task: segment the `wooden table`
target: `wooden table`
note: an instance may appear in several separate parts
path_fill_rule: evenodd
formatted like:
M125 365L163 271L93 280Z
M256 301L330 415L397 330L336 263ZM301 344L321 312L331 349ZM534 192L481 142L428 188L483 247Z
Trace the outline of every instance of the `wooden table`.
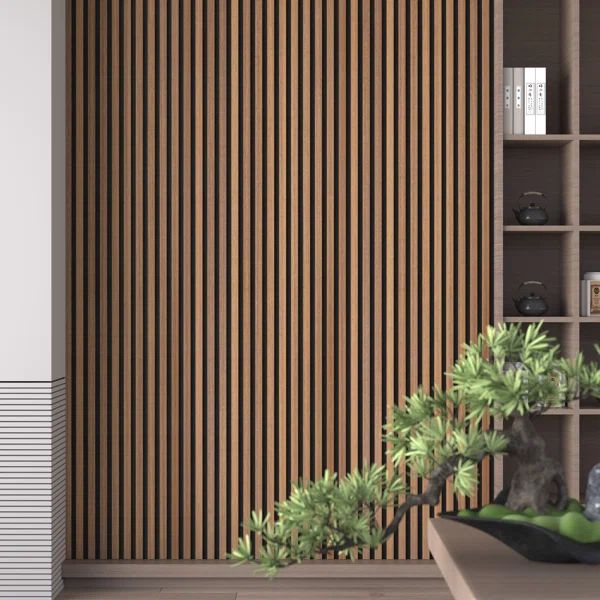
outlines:
M600 566L576 564L553 564L528 561L495 538L466 525L441 519L434 519L429 522L428 536L430 549L455 599L462 600L600 600Z

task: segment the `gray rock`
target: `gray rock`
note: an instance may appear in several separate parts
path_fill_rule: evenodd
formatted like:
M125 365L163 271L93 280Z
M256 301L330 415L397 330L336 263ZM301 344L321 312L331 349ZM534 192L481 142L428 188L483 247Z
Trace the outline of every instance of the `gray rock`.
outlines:
M589 520L600 520L600 463L597 463L590 471L588 478L585 501L586 503L584 514Z

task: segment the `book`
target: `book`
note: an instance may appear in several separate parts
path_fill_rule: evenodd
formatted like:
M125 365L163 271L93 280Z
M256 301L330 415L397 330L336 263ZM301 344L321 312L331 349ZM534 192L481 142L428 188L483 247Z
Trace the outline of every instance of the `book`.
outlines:
M513 68L503 68L504 82L504 109L503 113L504 117L504 134L509 135L513 133Z
M581 298L580 303L580 316L584 317L589 316L589 310L590 302L589 293L590 289L588 280L581 280L580 285L580 294Z
M534 68L524 67L524 74L525 103L524 110L524 134L535 134L536 132L535 98L536 76L536 69Z
M546 67L539 67L535 69L536 73L536 95L535 118L535 134L546 134Z
M523 99L524 69L521 67L515 67L513 71L514 106L513 111L513 134L524 134L524 122Z

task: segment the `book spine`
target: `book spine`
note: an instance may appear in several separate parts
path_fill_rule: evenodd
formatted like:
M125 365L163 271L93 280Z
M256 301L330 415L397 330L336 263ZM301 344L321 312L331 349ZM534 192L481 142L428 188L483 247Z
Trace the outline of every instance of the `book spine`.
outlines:
M507 135L513 134L513 68L503 68L504 82L504 109L503 113L504 117L504 134Z
M524 68L524 81L525 95L524 118L524 134L536 134L535 98L536 74L536 68Z
M590 282L587 280L581 280L581 288L580 286L581 293L581 297L580 316L587 317L585 316L590 316Z
M524 94L524 69L518 67L514 68L513 77L514 100L513 119L513 134L524 134L524 112L523 108Z
M536 105L535 110L536 134L546 134L546 70L545 66L540 68L536 68Z

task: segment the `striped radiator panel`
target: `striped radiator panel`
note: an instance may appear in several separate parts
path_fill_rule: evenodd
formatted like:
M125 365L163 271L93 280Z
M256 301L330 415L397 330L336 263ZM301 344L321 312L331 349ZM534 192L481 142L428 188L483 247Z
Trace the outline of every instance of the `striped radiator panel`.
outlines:
M65 524L66 500L65 490L66 476L65 460L66 452L66 386L63 378L52 382L0 382L0 598L48 598L57 596L62 588L61 568L66 552Z

